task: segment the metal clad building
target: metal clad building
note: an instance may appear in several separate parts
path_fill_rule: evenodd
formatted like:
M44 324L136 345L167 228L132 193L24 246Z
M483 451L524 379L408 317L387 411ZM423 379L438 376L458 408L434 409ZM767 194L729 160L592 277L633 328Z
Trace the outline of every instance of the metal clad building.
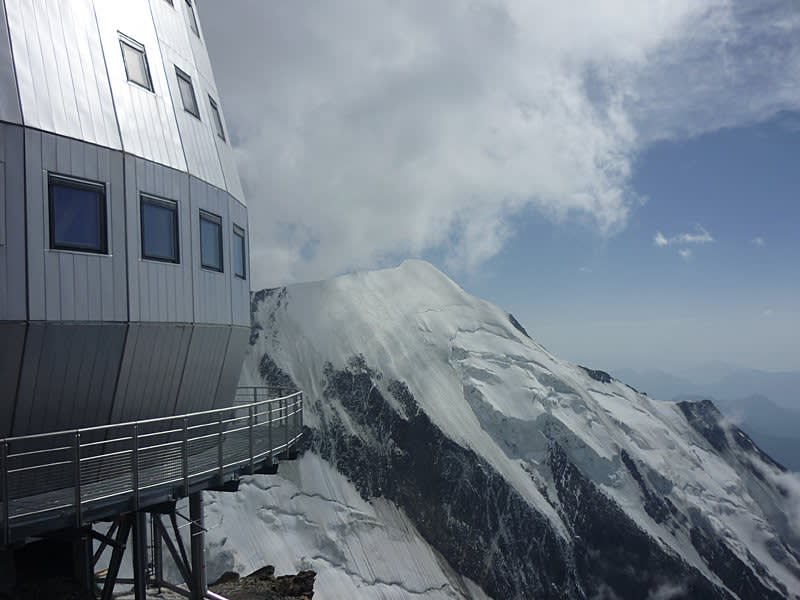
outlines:
M219 97L193 1L181 0L0 0L0 359L0 438L162 416L222 406L233 397L249 333L249 273L247 212Z

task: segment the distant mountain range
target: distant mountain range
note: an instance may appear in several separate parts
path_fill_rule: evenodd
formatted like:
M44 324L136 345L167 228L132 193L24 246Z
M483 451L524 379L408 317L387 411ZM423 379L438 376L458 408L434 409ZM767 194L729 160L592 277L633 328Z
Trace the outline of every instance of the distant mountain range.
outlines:
M722 412L750 435L763 449L789 469L800 471L800 372L781 372L775 373L756 370L718 367L709 367L708 374L697 368L689 374L680 376L660 370L615 369L613 375L658 400L711 399Z

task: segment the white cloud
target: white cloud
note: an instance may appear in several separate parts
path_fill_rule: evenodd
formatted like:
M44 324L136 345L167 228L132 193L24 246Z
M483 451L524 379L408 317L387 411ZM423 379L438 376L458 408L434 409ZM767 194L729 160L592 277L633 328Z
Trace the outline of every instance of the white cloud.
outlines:
M654 245L659 247L663 247L668 246L670 242L661 232L657 232L654 238Z
M774 312L771 308L767 308L762 311L763 316L769 318L773 316Z
M697 224L693 232L682 233L668 238L664 236L661 232L657 232L654 238L654 245L661 247L665 247L669 245L704 244L715 242L715 238L701 225Z
M691 249L685 248L681 248L678 252L681 257L685 260L689 260L691 258L693 254Z
M759 247L763 247L767 244L764 238L760 236L753 238L752 242L755 246Z
M556 222L573 220L602 236L621 230L641 200L631 188L631 172L638 153L651 142L753 121L800 105L800 14L790 5L756 10L751 3L735 0L655 0L638 3L613 0L588 4L574 0L559 3L525 0L456 0L442 1L343 0L327 3L241 1L236 3L201 0L199 9L249 202L255 286L326 276L350 268L374 266L402 256L438 251L456 267L473 268L502 250L525 211L534 210Z

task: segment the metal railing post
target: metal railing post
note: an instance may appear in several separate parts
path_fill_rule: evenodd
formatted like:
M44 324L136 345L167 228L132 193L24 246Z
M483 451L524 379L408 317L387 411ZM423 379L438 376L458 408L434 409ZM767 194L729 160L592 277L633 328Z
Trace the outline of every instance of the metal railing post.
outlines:
M138 424L134 424L133 427L132 446L131 461L132 483L133 491L133 502L134 510L139 510L139 455Z
M249 419L248 423L249 443L249 471L252 475L254 471L254 457L255 453L254 440L254 416L256 408L254 405L249 408Z
M274 445L273 444L273 426L272 409L273 401L268 401L266 405L267 405L268 418L268 448L270 463L272 462Z
M73 458L74 462L73 469L74 496L76 525L79 529L82 525L82 502L81 479L80 448L80 444L81 436L80 431L75 431L73 441Z
M218 422L219 429L218 438L218 474L220 485L223 481L224 475L224 425L222 413L220 411Z
M188 418L183 418L182 445L181 449L182 461L182 466L184 486L184 494L189 496L189 469L188 446Z
M288 398L284 398L283 403L283 414L282 412L284 423L284 452L288 455L289 447L289 433L288 410Z
M3 504L3 519L2 528L3 536L2 538L4 546L8 545L10 538L10 524L9 520L10 514L10 504L8 480L8 444L5 440L0 443L0 493Z

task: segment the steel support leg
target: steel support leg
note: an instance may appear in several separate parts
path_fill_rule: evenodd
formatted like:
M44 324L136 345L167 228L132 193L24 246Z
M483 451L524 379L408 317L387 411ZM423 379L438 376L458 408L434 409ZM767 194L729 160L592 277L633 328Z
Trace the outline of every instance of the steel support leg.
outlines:
M131 520L130 516L122 516L119 521L120 525L117 531L116 541L105 580L102 595L102 600L112 600L113 596L114 588L118 575L131 525Z
M93 539L91 533L91 527L82 530L73 543L74 576L84 593L91 594L94 592L94 572L93 547Z
M163 578L163 551L161 533L161 528L156 525L155 519L160 519L160 515L152 514L151 519L152 548L154 583L160 591Z
M146 600L147 574L147 515L143 512L137 512L133 514L133 562L134 584L134 594L135 600Z
M192 600L203 600L207 589L204 554L205 536L202 492L196 492L190 496L189 501L190 505L191 533L191 550Z

